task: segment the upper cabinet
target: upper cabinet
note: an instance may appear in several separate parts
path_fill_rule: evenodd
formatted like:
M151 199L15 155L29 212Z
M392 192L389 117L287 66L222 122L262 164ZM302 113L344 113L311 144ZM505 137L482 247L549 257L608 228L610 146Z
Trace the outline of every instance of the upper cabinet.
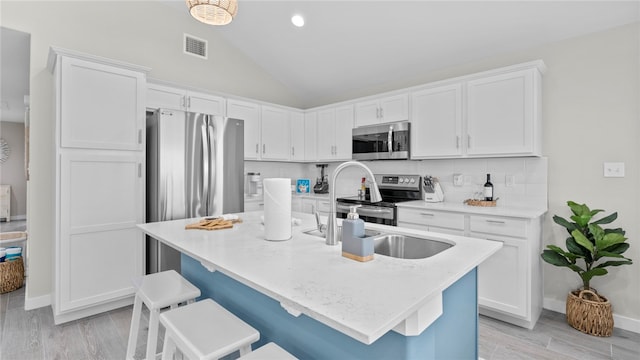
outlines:
M317 154L318 160L323 161L350 160L352 156L352 132L354 120L354 112L352 104L334 108L330 108L318 111L317 128Z
M163 85L153 84L149 83L147 87L147 108L159 108L177 110L214 115L219 115L223 116L225 113L225 99L221 97L204 93L186 90Z
M391 122L404 121L409 119L409 115L408 94L400 94L356 103L355 108L355 126L357 127Z
M472 156L499 155L541 155L540 126L540 91L541 74L536 68L491 76L468 81L466 85L467 93L466 111L467 123L467 154Z
M60 56L58 63L59 69L56 73L59 116L60 122L59 126L60 146L66 148L106 149L125 150L142 150L144 122L144 96L146 77L142 72L94 62L80 58Z
M305 145L305 160L310 161L316 161L318 158L317 145L318 141L317 137L318 137L317 127L318 113L317 111L312 111L310 112L305 112L304 117L305 131L304 135Z
M541 73L544 69L544 63L538 61L430 85L411 93L412 105L411 119L412 125L412 159L458 157L541 156Z
M289 160L291 150L290 143L290 132L289 111L285 109L262 105L261 108L261 137L262 141L261 152L261 159L266 160L280 160L285 161Z
M260 157L261 146L260 148L260 105L253 103L239 100L227 99L227 117L244 120L244 127L245 131L244 138L244 156L246 160L258 160Z
M305 149L305 121L304 114L299 111L290 111L290 120L291 134L290 132L291 147L290 160L295 161L302 161L306 160Z

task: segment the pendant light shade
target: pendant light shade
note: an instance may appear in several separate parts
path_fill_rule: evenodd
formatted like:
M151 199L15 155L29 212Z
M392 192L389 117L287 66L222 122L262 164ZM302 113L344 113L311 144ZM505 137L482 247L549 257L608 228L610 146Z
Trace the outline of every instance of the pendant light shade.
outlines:
M237 4L237 0L186 0L186 3L189 9L190 14L196 19L204 23L211 25L225 25L231 22L235 16L238 8Z

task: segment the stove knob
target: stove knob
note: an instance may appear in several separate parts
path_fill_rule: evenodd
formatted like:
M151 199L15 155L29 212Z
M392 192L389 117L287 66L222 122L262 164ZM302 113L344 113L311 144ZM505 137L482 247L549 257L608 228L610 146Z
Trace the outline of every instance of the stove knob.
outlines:
M410 184L414 184L416 182L415 179L416 178L411 178L410 180Z
M403 178L399 178L399 182L401 185L404 181L404 179Z
M404 181L405 179L405 183L409 184L409 178L405 178Z

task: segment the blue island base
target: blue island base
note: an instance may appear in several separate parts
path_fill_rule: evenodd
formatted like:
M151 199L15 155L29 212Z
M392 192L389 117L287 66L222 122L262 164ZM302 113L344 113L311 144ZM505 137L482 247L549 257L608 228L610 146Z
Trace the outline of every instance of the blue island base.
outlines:
M429 327L418 336L406 336L390 331L373 343L367 345L302 314L298 317L294 317L284 310L277 301L232 279L218 271L211 273L196 260L182 254L182 275L201 290L203 298L211 298L255 328L260 332L260 340L253 345L254 349L270 342L274 342L295 356L301 359L328 359L332 360L363 359L440 359L453 360L457 359L478 360L478 346L477 277L475 268L443 292L443 314Z

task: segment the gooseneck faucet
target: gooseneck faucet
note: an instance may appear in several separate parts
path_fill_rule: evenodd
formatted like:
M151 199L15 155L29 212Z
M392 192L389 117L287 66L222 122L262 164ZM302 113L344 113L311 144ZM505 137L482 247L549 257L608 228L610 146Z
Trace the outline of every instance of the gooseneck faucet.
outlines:
M370 191L370 202L378 202L382 201L382 197L379 191L379 189L374 176L370 169L362 163L355 161L348 161L339 165L334 171L329 184L330 196L330 206L327 224L326 243L328 245L338 245L338 230L336 216L336 199L335 194L337 175L344 169L351 166L361 167L367 172L372 181L372 185Z

